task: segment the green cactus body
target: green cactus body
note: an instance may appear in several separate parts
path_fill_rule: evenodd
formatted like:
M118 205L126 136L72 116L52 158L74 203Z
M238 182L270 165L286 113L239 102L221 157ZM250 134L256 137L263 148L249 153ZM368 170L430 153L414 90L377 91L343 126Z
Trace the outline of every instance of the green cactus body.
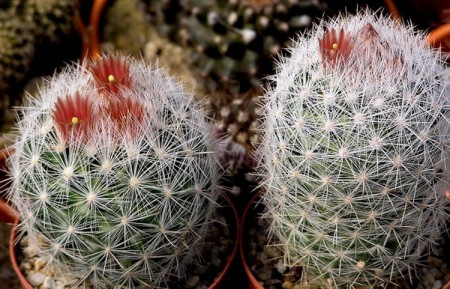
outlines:
M426 47L423 35L414 33L412 28L368 12L362 12L354 17L342 16L322 23L294 45L291 57L280 60L279 73L272 77L274 85L265 98L263 130L265 142L258 148L262 161L260 169L266 191L263 198L267 208L265 214L271 221L270 231L274 234L285 254L285 262L290 266L304 266L307 273L326 280L332 286L352 288L384 286L412 273L429 247L435 244L450 218L448 202L449 176L447 163L449 134L449 81L440 53Z
M213 91L223 87L229 88L233 85L243 92L261 85L261 78L273 72L273 60L280 48L287 46L291 37L310 25L315 17L320 17L326 6L318 1L301 0L295 1L286 0L278 1L224 1L210 0L206 1L186 0L181 2L173 1L151 1L150 8L161 33L167 35L178 43L192 48L193 56L189 59L197 69L198 73L207 80L206 84L209 90Z
M30 106L22 109L23 117L18 124L20 135L14 147L16 151L10 162L13 181L11 198L23 218L21 227L31 240L40 240L41 253L52 261L47 266L52 270L61 270L66 276L74 276L80 285L95 288L136 288L142 285L152 288L164 287L170 276L182 276L184 266L194 255L197 242L202 239L209 218L214 209L217 196L218 166L215 159L209 125L199 104L193 101L193 96L184 92L181 86L159 69L148 67L139 61L113 56L106 56L89 68L85 66L72 66L50 80L39 96L32 100Z

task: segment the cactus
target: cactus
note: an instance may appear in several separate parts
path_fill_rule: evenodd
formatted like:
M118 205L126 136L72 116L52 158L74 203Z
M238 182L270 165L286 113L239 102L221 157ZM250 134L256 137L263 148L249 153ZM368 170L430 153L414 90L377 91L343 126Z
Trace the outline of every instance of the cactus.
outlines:
M37 43L41 44L48 42L59 43L61 38L69 34L74 32L73 18L75 15L77 7L76 6L77 1L71 0L27 0L26 6L27 10L25 17L29 17L31 19L35 26L37 38L36 37Z
M16 82L22 80L24 74L28 71L31 60L34 54L33 39L31 35L32 27L30 23L24 22L15 16L10 9L0 11L0 74L2 77L0 80L0 92L11 86L11 82Z
M14 118L10 110L12 106L20 105L22 97L22 90L32 71L36 75L42 74L42 70L48 69L49 63L53 64L55 60L61 58L60 54L64 55L68 53L59 53L57 58L53 53L51 59L39 62L43 52L43 45L48 50L50 44L60 44L61 39L67 40L67 36L74 31L72 23L75 10L75 1L71 0L56 1L50 0L39 1L35 0L12 0L0 2L0 93L1 97L0 108L0 123L2 123L2 129L7 129L12 125ZM52 65L51 70L55 70Z
M342 16L322 22L311 31L297 40L291 51L292 55L280 61L278 73L272 77L273 85L264 98L263 143L257 150L260 157L259 173L263 179L265 215L270 221L269 233L284 252L284 260L288 266L304 266L307 274L338 288L383 287L414 274L420 260L436 243L450 218L449 209L449 174L448 159L450 118L448 96L450 92L448 73L444 67L442 53L427 46L424 33L414 32L412 27L368 11L362 11L353 16Z
M210 100L209 105L211 108L210 110L215 113L216 126L220 131L228 133L232 137L234 142L245 147L246 149L253 150L255 144L259 143L258 135L256 131L259 124L259 108L257 104L257 97L253 96L257 93L253 92L234 96L227 93L217 93L214 101Z
M75 2L71 0L57 1L50 0L46 1L37 1L33 0L23 1L14 0L4 7L0 12L0 39L2 44L0 48L0 72L3 77L0 81L0 89L3 90L13 84L21 81L27 73L35 55L35 46L42 45L50 41L57 42L60 37L67 34L72 31L72 19L75 9Z
M22 216L21 227L30 240L39 241L41 254L49 259L48 269L78 279L78 285L93 288L136 288L143 284L150 288L164 287L170 276L183 276L184 268L196 254L196 246L203 237L218 196L218 166L214 152L214 143L210 133L212 129L200 104L194 101L193 96L185 92L182 86L160 69L147 66L143 62L129 58L111 55L105 56L91 65L74 65L50 79L39 95L29 100L29 104L20 110L22 118L18 123L19 136L14 146L15 152L9 163L12 181L10 197Z
M191 61L210 91L215 91L219 88L234 86L242 92L252 88L257 88L262 84L261 78L273 72L273 60L280 48L285 47L295 33L309 26L315 17L321 16L327 6L320 1L305 0L257 1L247 1L243 0L227 1L211 0L205 1L186 0L182 1L150 1L149 8L160 32L181 44L192 48L193 54L187 61Z

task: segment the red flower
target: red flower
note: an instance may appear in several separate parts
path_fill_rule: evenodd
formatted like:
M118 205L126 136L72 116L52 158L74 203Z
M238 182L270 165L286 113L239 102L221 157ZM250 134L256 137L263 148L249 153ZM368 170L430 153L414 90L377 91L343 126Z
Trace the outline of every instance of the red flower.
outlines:
M118 131L119 135L122 135L126 133L130 133L135 136L139 133L140 129L143 119L145 109L141 102L135 101L128 97L117 100L111 100L108 105L108 112Z
M337 62L338 59L347 59L348 55L352 48L351 37L341 28L338 35L336 29L325 30L323 38L319 40L319 46L322 57L324 61L333 65Z
M77 94L63 98L58 98L55 105L52 116L58 130L66 142L80 138L84 138L92 127L92 122L93 108L92 104L88 98L81 96L78 92Z
M124 59L120 57L116 56L107 56L96 61L92 67L92 72L96 81L97 90L101 93L105 93L109 96L115 96L115 98L119 97L118 94L120 87L129 87L131 84L129 72L129 63Z

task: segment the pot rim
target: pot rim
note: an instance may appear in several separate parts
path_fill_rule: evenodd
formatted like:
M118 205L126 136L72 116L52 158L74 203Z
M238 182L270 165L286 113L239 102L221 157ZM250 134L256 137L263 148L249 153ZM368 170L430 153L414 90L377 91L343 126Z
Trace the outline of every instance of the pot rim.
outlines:
M0 198L0 223L6 223L15 224L15 223L19 218L17 211L9 204L4 199Z
M259 282L254 275L249 266L245 254L244 243L242 239L244 235L245 223L250 212L250 211L254 206L261 193L260 190L254 194L249 202L246 207L243 213L240 226L241 230L240 231L240 254L241 262L247 277L250 289L265 289ZM450 289L449 287L445 289Z

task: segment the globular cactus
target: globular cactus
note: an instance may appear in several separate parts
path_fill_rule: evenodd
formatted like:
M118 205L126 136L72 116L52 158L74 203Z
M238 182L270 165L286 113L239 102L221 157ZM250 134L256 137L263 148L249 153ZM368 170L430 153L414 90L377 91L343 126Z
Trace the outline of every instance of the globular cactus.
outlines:
M429 47L423 34L415 32L412 27L366 11L353 16L341 16L321 23L310 32L298 39L291 51L292 55L280 61L278 73L272 77L273 85L265 97L263 129L265 142L258 148L261 158L260 173L263 178L265 214L271 221L269 232L277 237L273 239L284 251L284 260L288 266L305 266L305 274L322 278L332 286L352 288L386 286L400 278L414 275L421 258L436 243L449 220L449 169L448 165L450 116L449 103L450 84L441 53Z
M280 48L287 46L292 36L310 26L314 19L320 17L327 6L322 1L312 0L250 1L244 0L224 1L212 0L202 1L194 0L170 1L150 1L149 8L160 32L184 46L191 47L193 52L189 59L192 63L210 91L232 86L243 92L261 85L261 78L273 73L273 60Z
M120 56L105 56L91 65L74 65L49 80L38 96L31 98L29 104L20 110L22 118L18 123L19 136L14 146L15 151L9 163L13 184L10 192L11 200L20 212L22 230L32 242L39 244L42 255L50 259L49 270L61 271L66 276L73 276L79 284L91 288L137 288L141 285L151 288L165 287L170 276L182 276L184 265L192 260L215 206L218 195L218 166L215 156L215 146L211 134L212 127L206 119L204 110L182 86L160 69L150 67L139 61Z

